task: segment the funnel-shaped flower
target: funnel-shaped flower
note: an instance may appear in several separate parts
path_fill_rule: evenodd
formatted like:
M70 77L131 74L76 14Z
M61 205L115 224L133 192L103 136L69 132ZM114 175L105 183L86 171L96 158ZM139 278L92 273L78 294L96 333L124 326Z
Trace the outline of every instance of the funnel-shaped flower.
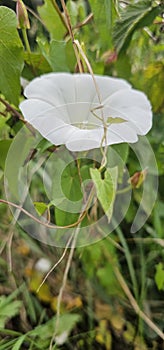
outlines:
M35 79L25 88L25 96L28 98L20 104L20 108L26 120L32 125L47 139L56 145L65 144L68 149L72 151L82 151L100 147L106 144L110 145L124 142L133 143L138 139L137 135L144 135L150 130L152 123L151 105L144 93L134 90L125 80L103 76L99 76L95 75L95 83L92 76L88 74L51 73Z

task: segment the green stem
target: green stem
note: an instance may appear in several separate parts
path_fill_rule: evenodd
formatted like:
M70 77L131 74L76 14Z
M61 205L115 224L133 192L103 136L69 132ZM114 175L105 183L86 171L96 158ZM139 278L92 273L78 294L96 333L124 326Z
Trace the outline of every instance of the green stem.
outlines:
M25 47L28 53L31 53L31 51L28 38L27 33L27 32L26 28L23 28L22 31L22 33L24 41Z
M130 185L122 189L117 191L116 193L118 194L122 194L127 192L131 190L132 188L132 186Z

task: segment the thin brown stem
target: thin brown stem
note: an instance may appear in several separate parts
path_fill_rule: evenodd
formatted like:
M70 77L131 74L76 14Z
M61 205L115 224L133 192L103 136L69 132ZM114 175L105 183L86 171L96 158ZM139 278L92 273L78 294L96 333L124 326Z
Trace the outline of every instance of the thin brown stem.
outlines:
M6 113L0 111L0 115L3 115L1 116L6 117Z
M104 251L106 256L112 265L113 269L113 270L118 281L125 294L129 300L129 301L137 315L142 318L142 319L158 336L164 340L164 334L154 323L140 308L130 290L119 269L116 265L115 262L105 247L104 246Z
M80 223L81 223L84 218L86 215L87 211L84 210L82 214L78 220L74 223L69 225L63 226L61 226L49 224L38 219L30 213L25 209L21 207L21 206L6 200L2 199L0 199L0 203L3 203L15 208L21 211L26 215L32 219L36 222L48 228L54 229L58 228L59 229L63 229L75 227Z
M14 107L1 97L0 98L0 102L5 105L7 111L9 111L12 115L16 117L23 122L32 134L33 135L35 136L35 132L32 126L33 125L30 125L27 121L23 119L23 117Z
M52 267L48 272L39 286L36 292L38 293L40 289L43 285L49 276L56 268L62 261L63 260L70 245L71 241L73 237L73 234L72 234L69 239L63 252L63 253L59 259Z
M62 22L66 29L68 29L67 24L64 17L61 12L55 0L51 0L51 2L54 8L58 14Z
M74 236L71 247L67 262L66 267L64 273L62 284L59 293L57 303L57 309L56 318L55 329L50 343L49 350L52 350L53 348L53 343L58 332L60 319L60 313L61 303L66 284L67 283L68 275L70 268L74 252L78 235L79 231L79 227L77 227L75 231Z
M107 144L107 126L104 119L102 102L101 100L101 96L96 80L94 75L93 70L88 59L83 50L78 40L74 40L74 42L76 45L78 49L80 54L84 60L92 77L95 87L99 102L100 106L98 107L101 111L101 117L103 124L104 129L104 133L101 144L101 150L102 148L103 142L105 142L105 145L104 150L102 150L103 157L101 163L100 171L105 167L106 163Z
M47 29L46 24L45 24L38 14L29 7L26 5L26 8L28 11L29 12L44 26L47 31Z
M8 112L9 110L11 113L12 114L18 118L25 123L26 123L21 114L13 107L5 100L1 97L0 98L0 102L5 105L6 108Z
M93 18L93 13L91 13L81 22L76 24L73 28L73 30L76 29L78 29L88 24Z
M7 253L8 259L8 269L11 274L12 270L12 242L14 234L14 233L13 229L10 233L9 238L7 243L7 247L8 255Z
M114 266L114 270L116 277L125 293L129 300L134 310L139 317L141 317L146 324L162 339L164 340L164 334L154 323L140 308L137 303L130 290L122 275L119 270L116 266Z
M67 27L70 37L71 38L74 50L77 61L78 66L80 74L81 73L83 73L83 69L80 59L79 55L75 42L75 40L73 32L71 23L69 14L67 10L67 8L65 4L65 1L63 0L61 0L61 2L65 16L65 19Z

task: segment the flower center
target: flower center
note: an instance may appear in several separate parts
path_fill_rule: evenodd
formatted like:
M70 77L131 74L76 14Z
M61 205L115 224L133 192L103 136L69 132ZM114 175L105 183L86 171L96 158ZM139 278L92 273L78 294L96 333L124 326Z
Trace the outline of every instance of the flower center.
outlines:
M98 127L97 125L89 123L89 122L85 120L85 121L74 123L70 124L78 128L79 129L84 130L88 130L97 129Z

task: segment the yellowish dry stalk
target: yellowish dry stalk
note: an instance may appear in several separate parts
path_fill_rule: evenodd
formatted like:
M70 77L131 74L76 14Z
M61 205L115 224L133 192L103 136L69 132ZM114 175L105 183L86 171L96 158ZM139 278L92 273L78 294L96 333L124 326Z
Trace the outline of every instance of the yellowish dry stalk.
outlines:
M115 265L114 267L114 271L117 278L124 292L128 298L134 310L139 317L141 317L144 322L157 334L160 338L164 340L164 334L154 323L140 308L137 303L130 290L122 275L119 270Z
M120 285L124 292L137 315L156 333L160 338L164 340L164 334L154 322L142 311L137 303L128 286L119 269L116 265L108 251L104 248L104 251L106 256L112 265L115 275Z

